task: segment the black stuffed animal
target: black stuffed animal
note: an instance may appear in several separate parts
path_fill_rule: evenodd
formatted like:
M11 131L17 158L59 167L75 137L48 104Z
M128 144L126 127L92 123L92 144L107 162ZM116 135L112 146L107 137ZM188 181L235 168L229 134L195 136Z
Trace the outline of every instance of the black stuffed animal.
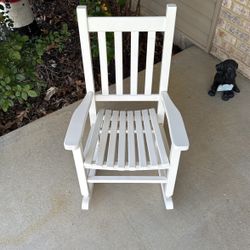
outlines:
M236 71L238 67L238 65L234 60L228 59L216 65L216 68L217 72L215 75L213 84L210 89L208 93L211 96L215 96L217 90L218 91L223 91L222 98L225 101L229 100L229 99L234 97L234 92L240 93L240 90L236 84L235 79L236 75ZM224 89L222 88L225 87Z

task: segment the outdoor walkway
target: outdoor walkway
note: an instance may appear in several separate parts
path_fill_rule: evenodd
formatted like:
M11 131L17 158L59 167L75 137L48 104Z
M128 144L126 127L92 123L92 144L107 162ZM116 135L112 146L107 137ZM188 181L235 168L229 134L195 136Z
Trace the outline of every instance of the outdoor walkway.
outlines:
M109 249L146 249L215 250L234 249L250 250L250 81L239 75L237 81L241 92L228 102L222 101L219 95L211 97L206 94L213 80L217 60L196 47L192 47L173 57L171 72L170 93L183 116L190 139L190 150L182 154L174 197L175 210L169 211L165 210L159 185L101 184L95 186L89 211L81 211L81 197L71 153L63 149L63 141L68 123L76 104L71 105L0 138L0 249L21 249L25 250L44 249Z

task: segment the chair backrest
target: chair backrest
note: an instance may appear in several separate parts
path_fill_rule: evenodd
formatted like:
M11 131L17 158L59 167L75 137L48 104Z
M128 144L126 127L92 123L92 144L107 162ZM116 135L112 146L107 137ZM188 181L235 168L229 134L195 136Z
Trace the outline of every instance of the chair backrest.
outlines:
M80 37L83 62L86 86L87 91L95 91L94 84L91 50L89 35L89 32L97 32L100 64L101 80L102 93L96 100L102 101L109 100L108 68L107 57L106 36L106 32L114 32L115 62L116 90L116 94L111 96L113 97L112 101L157 101L157 96L152 94L153 70L155 48L156 32L164 32L164 37L161 70L159 88L159 92L168 90L168 86L170 66L176 13L176 6L173 4L167 4L166 16L148 17L87 17L87 8L84 6L77 6L77 13ZM123 54L122 50L123 46L122 41L122 32L131 32L131 58L130 81L130 94L124 94L123 89ZM139 32L148 32L147 39L146 65L144 95L138 95L138 71L139 37Z

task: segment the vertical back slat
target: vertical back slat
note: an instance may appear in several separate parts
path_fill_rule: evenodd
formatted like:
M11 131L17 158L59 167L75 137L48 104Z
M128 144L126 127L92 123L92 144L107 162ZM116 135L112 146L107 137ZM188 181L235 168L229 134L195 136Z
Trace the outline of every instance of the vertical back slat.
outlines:
M146 95L150 95L152 90L153 69L154 62L154 58L155 44L156 32L152 31L150 31L148 32L147 45L147 53L146 64L145 83L145 93Z
M134 31L132 32L131 33L131 58L130 75L131 73L130 82L130 92L132 95L136 95L137 94L138 76L138 61L139 43L139 32L135 31Z
M115 65L116 83L116 94L118 95L122 95L123 93L123 69L122 44L122 32L114 32L115 44Z
M107 95L109 94L108 83L108 73L107 56L106 37L106 33L101 31L99 32L98 33L98 37L99 55L100 65L101 77L102 93L103 95Z

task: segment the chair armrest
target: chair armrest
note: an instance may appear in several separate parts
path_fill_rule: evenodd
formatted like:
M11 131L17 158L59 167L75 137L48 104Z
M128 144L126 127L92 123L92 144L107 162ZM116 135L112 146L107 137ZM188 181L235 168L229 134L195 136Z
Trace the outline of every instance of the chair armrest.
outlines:
M182 117L179 111L174 104L170 98L167 92L163 91L162 93L161 91L161 96L160 101L162 102L167 119L169 128L169 132L172 143L175 147L181 151L183 151L188 150L189 146L189 141L187 135Z
M64 141L64 148L67 150L73 150L77 149L80 145L84 130L90 107L92 102L93 96L93 92L88 92L80 104L76 109L73 114L71 118L70 123L68 127Z

